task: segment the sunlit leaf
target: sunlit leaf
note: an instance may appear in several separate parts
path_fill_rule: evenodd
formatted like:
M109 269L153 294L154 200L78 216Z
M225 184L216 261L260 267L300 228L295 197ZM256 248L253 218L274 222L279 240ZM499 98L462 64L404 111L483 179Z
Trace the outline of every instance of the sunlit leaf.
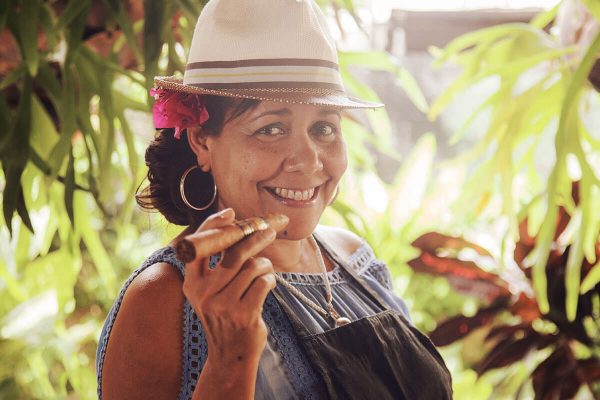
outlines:
M536 15L530 22L531 25L539 29L543 29L553 22L556 16L560 5L560 2L550 9L542 12Z
M408 70L397 63L389 54L382 52L340 52L340 63L344 69L353 66L361 66L376 71L383 71L390 72L396 78L399 85L405 92L408 97L421 112L426 112L428 107L427 101L416 80Z
M596 20L600 21L600 3L599 3L595 0L582 0L585 5L590 12L596 19Z
M90 220L91 216L86 203L86 196L78 190L74 195L74 216L78 223L77 228L85 245L91 256L106 291L106 295L112 299L116 294L116 276L112 266L111 260L98 234L98 231L93 228Z
M594 288L600 281L600 262L598 262L590 271L583 280L581 284L580 289L581 294L585 294Z

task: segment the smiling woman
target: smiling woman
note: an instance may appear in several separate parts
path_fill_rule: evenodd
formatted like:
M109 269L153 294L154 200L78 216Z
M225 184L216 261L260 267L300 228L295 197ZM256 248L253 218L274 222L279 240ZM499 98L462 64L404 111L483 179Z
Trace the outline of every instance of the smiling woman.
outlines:
M219 191L218 210L229 206L236 211L237 218L247 218L258 215L262 216L272 213L283 213L291 219L286 229L288 240L299 240L310 236L324 210L333 198L339 181L347 166L345 147L340 128L340 113L336 110L304 104L285 104L265 100L251 110L226 124L218 136L204 135L201 128L191 130L188 139L190 147L197 157L197 163L204 172L211 172Z
M105 322L97 354L98 395L106 399L191 399L448 399L452 397L450 373L432 343L410 324L403 301L393 295L389 272L363 240L342 229L318 226L321 215L337 194L338 184L347 167L346 149L341 129L341 111L345 108L373 108L382 106L351 98L345 93L338 73L336 50L317 5L311 0L211 0L205 7L197 24L184 79L156 77L154 115L158 133L146 152L149 185L137 198L144 207L158 209L170 221L187 227L168 246L158 250L127 280Z

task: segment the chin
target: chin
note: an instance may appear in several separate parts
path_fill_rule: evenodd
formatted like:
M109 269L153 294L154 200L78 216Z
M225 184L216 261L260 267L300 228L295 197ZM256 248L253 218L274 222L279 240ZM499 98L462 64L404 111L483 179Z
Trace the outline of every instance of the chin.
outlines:
M277 234L277 239L292 240L299 240L304 239L311 235L315 229L319 221L318 220L313 223L309 223L305 220L300 222L290 219L288 226L282 231Z

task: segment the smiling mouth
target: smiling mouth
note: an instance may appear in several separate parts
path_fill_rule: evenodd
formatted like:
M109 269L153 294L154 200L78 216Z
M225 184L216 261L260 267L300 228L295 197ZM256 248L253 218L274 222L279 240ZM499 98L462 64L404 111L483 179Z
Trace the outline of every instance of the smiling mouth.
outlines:
M313 199L316 195L320 186L302 190L284 188L276 187L266 187L266 189L275 196L282 199L298 201L309 201Z

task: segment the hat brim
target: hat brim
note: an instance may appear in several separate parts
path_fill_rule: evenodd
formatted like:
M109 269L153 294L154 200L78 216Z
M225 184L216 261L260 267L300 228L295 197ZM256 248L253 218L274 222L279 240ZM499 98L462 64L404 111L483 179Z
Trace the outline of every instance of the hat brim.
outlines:
M334 90L315 88L276 88L254 89L210 89L184 84L182 78L177 76L159 76L154 78L155 87L185 93L214 95L221 96L287 103L298 104L307 104L328 107L351 109L372 109L384 107L384 104L380 103L366 101L348 96L344 93Z

